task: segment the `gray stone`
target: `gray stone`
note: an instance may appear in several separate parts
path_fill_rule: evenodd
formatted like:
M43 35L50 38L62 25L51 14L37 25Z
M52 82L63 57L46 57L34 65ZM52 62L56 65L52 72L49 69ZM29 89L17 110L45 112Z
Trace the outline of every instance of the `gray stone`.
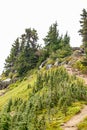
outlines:
M45 63L46 65L47 60L43 61L39 67L40 70L43 66L44 68Z
M47 70L51 68L53 65L52 64L48 64L46 67Z
M63 65L67 64L66 63L66 61L64 61L60 64Z
M12 79L8 78L2 81L3 82L10 82L11 80Z
M54 64L54 66L58 67L57 66L59 65L59 62L57 60Z
M10 83L11 83L11 79L10 78L0 81L0 89L2 89L7 88Z

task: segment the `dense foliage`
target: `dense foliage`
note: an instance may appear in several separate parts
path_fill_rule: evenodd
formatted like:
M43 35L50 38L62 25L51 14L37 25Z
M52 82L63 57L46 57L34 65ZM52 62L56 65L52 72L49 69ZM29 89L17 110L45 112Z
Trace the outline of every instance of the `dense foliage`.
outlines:
M57 23L54 23L54 24L50 26L49 31L47 35L44 39L45 47L41 48L40 47L38 43L37 45L38 36L37 31L35 29L31 29L31 28L25 30L25 33L21 35L21 37L16 39L14 43L13 42L12 47L10 53L10 54L5 61L5 72L4 70L5 75L11 77L9 78L15 77L14 75L18 76L22 76L22 75L26 74L26 72L40 65L42 61L46 60L46 59L54 53L55 53L57 59L58 58L63 58L71 54L71 48L69 42L70 42L70 38L67 33L66 33L64 37L63 36L59 36L59 31L57 29Z
M83 9L82 11L80 23L81 25L81 27L80 31L79 31L83 39L83 43L87 43L87 13L86 9Z
M51 53L56 51L57 50L66 51L67 54L63 55L65 56L70 54L71 52L70 43L69 45L70 41L70 38L67 33L66 33L64 37L63 36L59 36L59 32L57 28L57 22L56 22L50 26L49 29L49 30L46 37L44 39L45 47L48 51L49 54L51 54Z
M79 125L78 123L78 129L81 130L87 130L87 117L81 122L80 123Z
M82 101L86 101L87 99L87 90L86 86L84 86L83 82L79 79L78 79L74 76L69 76L67 72L64 68L60 67L58 69L50 70L44 73L40 72L37 74L37 78L35 84L34 82L34 86L28 85L27 88L32 90L30 94L29 92L29 99L26 101L20 98L12 99L10 99L0 113L0 129L3 130L16 130L14 129L21 130L49 130L48 125L49 124L53 121L53 116L59 112L60 110L66 117L68 109L68 108L73 102ZM57 116L55 119L55 121L57 117L58 118ZM56 107L57 109L54 108Z
M8 75L12 73L13 73L13 74L17 72L19 76L24 74L25 73L30 69L34 68L36 65L39 58L39 56L37 52L38 51L38 47L37 42L38 38L37 31L34 29L28 28L30 29L26 29L25 32L25 34L22 34L20 38L17 38L15 42L13 43L10 54L7 58L5 64L5 74Z
M61 62L61 66L62 65L64 58L68 56L72 53L70 45L70 38L67 32L64 36L60 36L57 27L57 22L55 22L55 23L51 25L48 32L46 36L43 40L45 45L42 49L41 49L37 43L38 39L38 35L36 30L30 28L25 30L25 33L20 36L22 37L18 37L12 45L12 47L10 53L5 62L5 70L4 72L5 76L9 77L13 79L18 76L19 77L24 76L27 72L28 76L26 75L25 79L21 78L15 83L11 84L9 88L8 87L8 91L12 90L16 96L10 95L12 96L9 100L3 107L0 112L0 130L55 130L60 130L60 118L64 118L62 119L62 123L66 117L70 115L69 107L70 107L75 103L80 102L87 101L87 88L84 84L82 80L78 78L74 75L73 76L68 74L68 73L64 67L60 67L56 68L54 65L55 61ZM86 48L87 50L87 13L85 9L84 8L83 12L81 21L80 21L82 29L80 31L81 36L82 34L84 44L85 46L85 51L87 55L87 53ZM28 78L32 78L33 70L40 65L45 59L47 62L46 64L51 64L49 63L53 62L52 66L54 67L50 68L52 69L46 70L44 66L41 70L36 69L35 78L33 75L33 84L30 84L30 79ZM24 89L20 84L24 83L23 80L27 80L28 84ZM84 69L82 65L79 60L76 65L79 69ZM23 95L26 91L29 92L28 97L23 99ZM18 97L15 93L15 87L19 95L20 95L19 93L23 92L20 97ZM20 92L18 91L19 87L22 88ZM54 122L52 125L53 121L57 122L57 126ZM78 112L80 109L77 108L76 112ZM47 61L47 58L51 59L50 60Z
M82 11L81 18L80 22L81 28L79 31L79 32L82 37L82 39L85 51L87 57L87 13L86 9L83 9Z

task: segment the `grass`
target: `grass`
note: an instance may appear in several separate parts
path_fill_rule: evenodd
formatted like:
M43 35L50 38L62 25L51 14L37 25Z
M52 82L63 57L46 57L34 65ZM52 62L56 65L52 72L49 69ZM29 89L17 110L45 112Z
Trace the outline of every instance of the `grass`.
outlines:
M87 130L87 116L83 121L79 123L78 128L78 130Z
M71 105L73 106L68 107L67 114L65 115L66 114L62 113L61 109L60 111L58 106L54 108L55 112L55 113L51 119L51 121L49 122L47 122L47 129L45 130L62 130L61 125L63 123L68 121L69 120L75 115L80 112L83 107L84 102L76 102ZM47 116L46 118L48 118ZM87 130L86 128L85 130Z
M33 86L36 79L36 75L37 76L35 72L34 74L30 75L29 75L21 81L17 81L17 82L9 86L9 88L7 92L2 96L0 96L0 108L1 110L2 106L4 106L8 100L12 98L12 100L17 99L15 98L20 98L24 100L27 100L29 97L29 93L31 93L32 89ZM60 111L60 108L57 106L55 106L55 107L51 109L51 119L50 123L48 120L48 115L46 114L47 121L46 124L47 122L46 128L47 126L46 130L63 130L60 127L61 123L66 122L72 117L76 114L79 113L83 106L84 103L85 105L85 102L76 102L74 103L70 106L68 107L66 115L62 112L62 107ZM40 96L41 95L46 92L46 87L43 87L41 90L36 93L37 96L39 92ZM56 70L56 68L52 68L51 70ZM1 90L0 92L3 92L7 90L5 90ZM46 70L42 71L45 72L45 71ZM79 129L82 130L84 130L83 129ZM53 116L52 114L53 111ZM87 129L84 129L85 130L87 130ZM45 111L44 109L43 111ZM81 128L81 125L80 126Z
M79 113L80 113L81 109L83 108L84 102L77 102L73 103L70 107L68 107L67 115L64 120L64 122L68 122L66 121L70 120L70 118Z
M27 86L30 85L28 84L33 85L36 78L36 77L35 73L34 76L33 74L31 79L31 77L27 79L22 81L23 82L17 82L13 84L12 83L10 87L9 85L9 88L6 93L2 96L0 96L0 111L2 107L11 97L13 100L18 97L19 98L23 98L21 99L27 100L30 92L31 92L31 91L30 87L29 90ZM5 90L1 90L0 93L7 91Z

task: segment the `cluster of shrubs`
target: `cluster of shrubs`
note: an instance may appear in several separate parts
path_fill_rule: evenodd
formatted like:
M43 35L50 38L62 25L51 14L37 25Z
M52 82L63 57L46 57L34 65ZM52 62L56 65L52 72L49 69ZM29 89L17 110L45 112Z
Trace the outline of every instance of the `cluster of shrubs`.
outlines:
M14 129L21 130L45 130L47 127L47 123L52 121L52 114L55 114L55 107L57 107L59 111L60 109L66 116L67 114L67 110L70 105L75 102L80 101L86 101L87 99L87 89L83 82L78 79L74 76L69 76L67 72L64 67L60 67L56 69L55 68L46 72L39 72L37 75L37 79L33 86L28 85L27 89L31 89L32 87L32 91L29 95L29 99L26 101L25 101L22 99L18 98L13 100L14 99L10 99L0 113L0 129L3 130L16 130Z

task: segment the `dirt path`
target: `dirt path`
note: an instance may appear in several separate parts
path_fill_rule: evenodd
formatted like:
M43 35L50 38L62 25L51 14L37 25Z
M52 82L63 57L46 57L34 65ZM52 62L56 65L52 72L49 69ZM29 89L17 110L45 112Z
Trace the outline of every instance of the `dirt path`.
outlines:
M77 125L78 124L87 116L87 105L84 106L84 107L79 114L78 114L73 117L67 122L62 126L63 130L78 130ZM87 76L83 75L82 75L77 71L79 70L72 70L72 68L67 66L64 67L67 69L67 70L69 74L76 74L77 77L81 77L85 82L86 85L87 83Z
M84 119L87 115L87 106L84 106L84 107L79 114L75 115L72 119L71 117L71 121L70 119L67 123L66 122L62 128L64 129L62 130L78 130L76 125Z
M77 69L73 69L70 67L66 65L65 67L67 70L69 74L74 74L78 77L82 78L84 81L86 85L87 83L87 75L83 74L80 73Z

